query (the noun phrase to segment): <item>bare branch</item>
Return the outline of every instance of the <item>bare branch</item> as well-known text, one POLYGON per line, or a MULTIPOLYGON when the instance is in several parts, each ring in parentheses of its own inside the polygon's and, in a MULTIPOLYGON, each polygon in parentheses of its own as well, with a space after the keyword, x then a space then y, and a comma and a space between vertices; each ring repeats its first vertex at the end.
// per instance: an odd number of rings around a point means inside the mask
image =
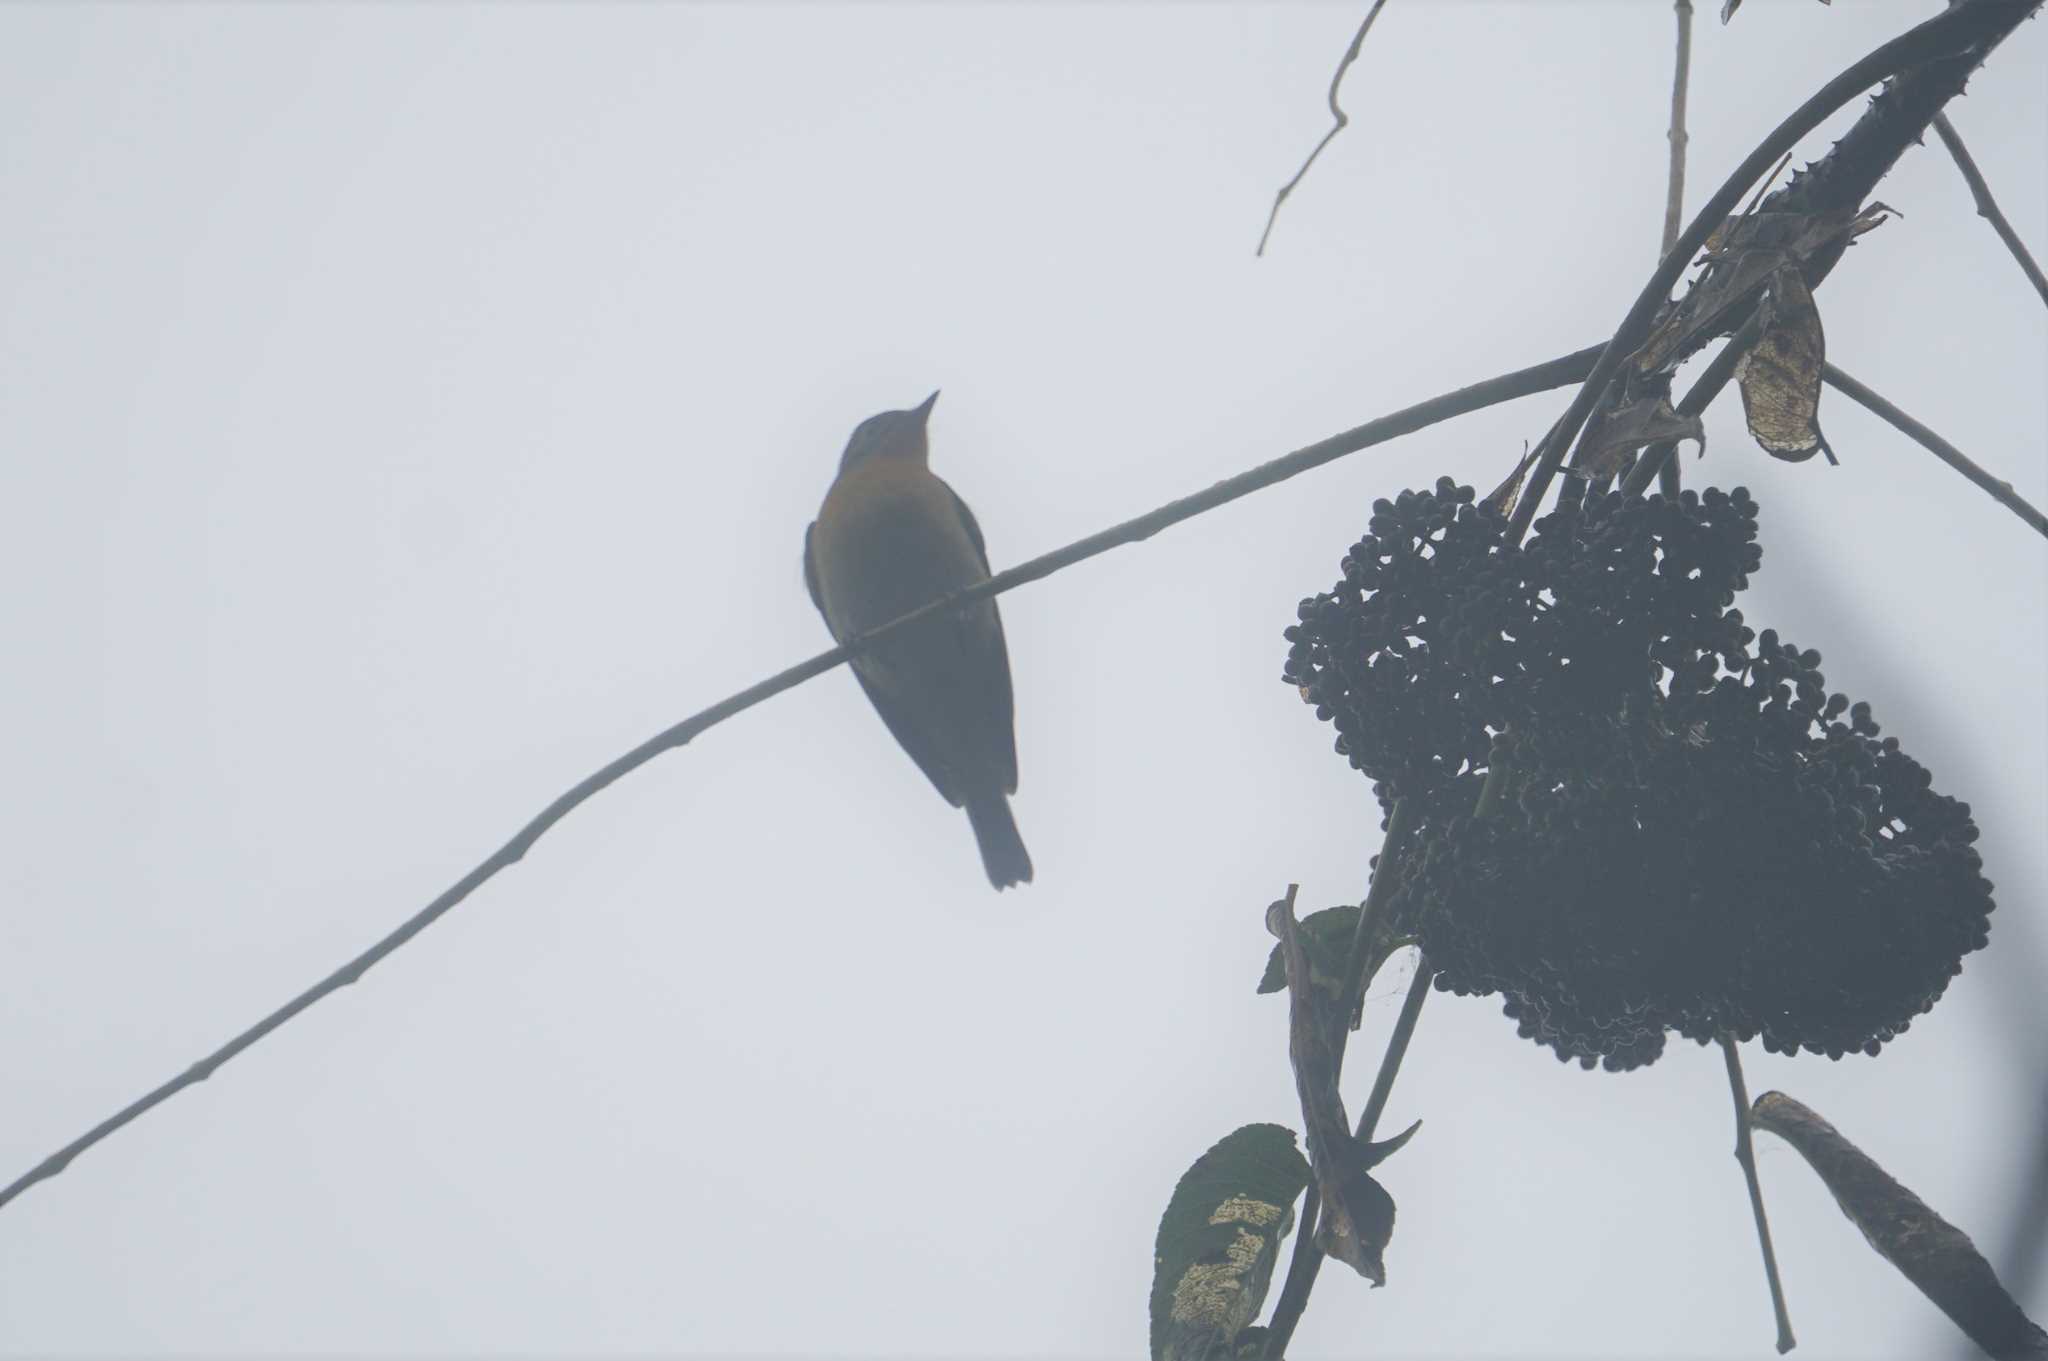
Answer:
POLYGON ((1987 220, 2005 244, 2044 302, 2048 304, 2048 280, 1994 199, 1988 185, 1953 125, 1944 112, 1934 116, 1933 126, 1961 172, 1973 196, 1978 213, 1987 220))
POLYGON ((1326 102, 1333 117, 1333 125, 1315 146, 1294 176, 1278 190, 1255 254, 1262 257, 1282 205, 1306 175, 1323 150, 1348 125, 1349 119, 1338 103, 1339 89, 1348 70, 1360 54, 1362 44, 1387 0, 1375 0, 1333 75, 1326 102))
POLYGON ((1678 238, 1681 226, 1688 135, 1686 123, 1693 10, 1691 0, 1675 0, 1677 38, 1668 140, 1670 145, 1666 209, 1659 256, 1667 254, 1678 238))
MULTIPOLYGON (((1356 1029, 1360 1022, 1364 994, 1372 980, 1369 974, 1375 955, 1383 961, 1386 952, 1377 948, 1395 875, 1375 871, 1359 915, 1347 960, 1345 986, 1338 1011, 1348 1029, 1356 1029)), ((1389 869, 1404 852, 1418 813, 1413 803, 1404 797, 1396 800, 1389 819, 1380 856, 1380 867, 1389 869)), ((1371 1130, 1368 1126, 1359 1137, 1370 1139, 1371 1130)))
MULTIPOLYGON (((1659 257, 1669 253, 1681 230, 1687 146, 1689 138, 1686 128, 1693 8, 1691 0, 1674 0, 1677 35, 1669 131, 1669 163, 1665 219, 1660 240, 1659 257)), ((1660 489, 1667 498, 1675 500, 1681 492, 1680 464, 1675 457, 1666 457, 1659 471, 1660 489)))
POLYGON ((69 1143, 0 1190, 1 1207, 35 1184, 59 1174, 81 1153, 181 1091, 197 1083, 319 1001, 351 983, 433 923, 502 870, 518 862, 541 836, 587 799, 664 752, 682 746, 710 728, 836 666, 886 636, 931 614, 955 611, 1159 531, 1334 460, 1462 414, 1580 380, 1590 368, 1599 348, 1595 346, 1436 397, 1298 450, 1005 571, 980 584, 938 600, 761 681, 662 731, 570 788, 527 823, 510 841, 378 942, 175 1077, 169 1079, 69 1143))
POLYGON ((1772 1301, 1777 1331, 1776 1349, 1782 1356, 1796 1346, 1771 1237, 1755 1161, 1749 1114, 1750 1105, 1737 1046, 1732 1036, 1724 1033, 1718 1038, 1724 1056, 1735 1116, 1736 1140, 1734 1155, 1743 1170, 1772 1301))
POLYGON ((1762 1094, 1750 1109, 1750 1123, 1787 1141, 1806 1159, 1868 1242, 1956 1323, 1983 1351, 1999 1359, 2048 1358, 2048 1334, 2028 1319, 1966 1235, 1948 1223, 1812 1110, 1781 1092, 1762 1094))
POLYGON ((1418 951, 1415 963, 1415 971, 1366 1104, 1359 1119, 1357 1138, 1363 1142, 1371 1140, 1390 1098, 1391 1088, 1409 1046, 1434 978, 1434 971, 1418 951))
POLYGON ((1995 478, 1940 436, 1831 363, 1824 366, 1823 375, 1827 382, 1930 451, 2025 521, 2039 533, 2048 537, 2048 518, 2018 494, 2010 483, 1995 478))

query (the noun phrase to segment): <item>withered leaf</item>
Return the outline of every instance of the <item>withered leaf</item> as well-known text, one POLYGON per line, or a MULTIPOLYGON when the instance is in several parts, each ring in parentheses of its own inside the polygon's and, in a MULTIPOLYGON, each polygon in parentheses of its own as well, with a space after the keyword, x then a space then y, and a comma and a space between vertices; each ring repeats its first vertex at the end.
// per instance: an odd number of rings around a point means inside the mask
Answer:
POLYGON ((1376 1286, 1385 1284, 1383 1253, 1390 1239, 1395 1217, 1395 1203, 1369 1171, 1407 1143, 1421 1126, 1419 1120, 1393 1139, 1367 1144, 1352 1138, 1343 1156, 1331 1158, 1327 1173, 1319 1166, 1316 1175, 1324 1209, 1316 1230, 1316 1244, 1328 1255, 1344 1262, 1376 1286))
POLYGON ((1771 276, 1769 296, 1763 305, 1763 335, 1735 368, 1749 430, 1762 448, 1775 457, 1789 461, 1802 461, 1825 449, 1831 463, 1835 461, 1817 425, 1817 411, 1825 354, 1824 332, 1817 308, 1797 265, 1787 263, 1771 276))
POLYGON ((1396 1207, 1391 1197, 1369 1173, 1361 1172, 1337 1185, 1334 1195, 1329 1181, 1318 1176, 1323 1195, 1323 1211, 1316 1228, 1315 1244, 1328 1256, 1344 1262, 1376 1286, 1385 1285, 1384 1250, 1391 1236, 1396 1207))
POLYGON ((1315 1240, 1326 1254, 1344 1262, 1376 1285, 1384 1283, 1383 1253, 1394 1224, 1394 1202, 1369 1171, 1412 1137, 1415 1126, 1394 1140, 1369 1144, 1352 1135, 1337 1081, 1342 1033, 1332 1000, 1322 989, 1309 984, 1310 970, 1301 924, 1294 919, 1291 898, 1275 902, 1268 910, 1267 925, 1279 939, 1290 999, 1290 1054, 1304 1118, 1305 1138, 1323 1209, 1315 1240))
POLYGON ((1801 264, 1826 250, 1845 244, 1879 225, 1895 211, 1881 203, 1873 203, 1858 213, 1845 209, 1822 213, 1753 213, 1727 219, 1708 240, 1705 249, 1706 267, 1689 293, 1671 309, 1634 357, 1638 372, 1656 373, 1730 327, 1744 304, 1786 262, 1801 264))
POLYGON ((1524 454, 1510 475, 1480 503, 1504 516, 1512 514, 1527 472, 1534 460, 1534 452, 1525 448, 1524 454))
POLYGON ((1316 985, 1302 926, 1294 917, 1291 888, 1289 897, 1272 903, 1267 910, 1267 927, 1277 938, 1290 1004, 1290 1056, 1305 1124, 1304 1133, 1311 1161, 1317 1167, 1319 1184, 1330 1158, 1348 1153, 1351 1134, 1337 1080, 1343 1044, 1337 1022, 1334 992, 1316 985))
POLYGON ((1704 449, 1704 427, 1700 416, 1683 416, 1676 412, 1666 396, 1640 398, 1611 410, 1589 427, 1583 441, 1584 453, 1579 465, 1590 480, 1596 482, 1616 472, 1631 454, 1647 446, 1667 441, 1694 440, 1704 449))

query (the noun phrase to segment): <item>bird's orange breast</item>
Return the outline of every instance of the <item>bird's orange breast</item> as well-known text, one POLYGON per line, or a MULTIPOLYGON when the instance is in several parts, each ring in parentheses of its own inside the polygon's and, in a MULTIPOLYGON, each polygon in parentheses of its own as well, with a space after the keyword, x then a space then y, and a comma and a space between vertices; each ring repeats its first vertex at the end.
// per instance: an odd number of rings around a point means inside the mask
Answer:
POLYGON ((843 637, 876 626, 932 600, 985 579, 988 573, 949 488, 919 461, 879 457, 845 470, 830 489, 820 510, 812 538, 813 563, 827 620, 835 635, 843 637))

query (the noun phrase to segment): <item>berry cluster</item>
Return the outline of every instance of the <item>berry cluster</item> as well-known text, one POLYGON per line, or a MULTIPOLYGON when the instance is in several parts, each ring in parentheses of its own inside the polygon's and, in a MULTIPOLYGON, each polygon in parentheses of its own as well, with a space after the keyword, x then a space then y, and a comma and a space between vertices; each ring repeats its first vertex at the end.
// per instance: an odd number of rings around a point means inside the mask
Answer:
POLYGON ((1448 481, 1375 505, 1370 531, 1343 560, 1344 581, 1301 605, 1284 674, 1338 731, 1337 750, 1372 779, 1383 806, 1407 797, 1422 815, 1398 867, 1394 908, 1404 930, 1419 938, 1444 990, 1500 994, 1523 1035, 1589 1067, 1632 1068, 1655 1060, 1670 1029, 1703 1042, 1725 1031, 1782 1052, 1874 1052, 1938 999, 1963 955, 1985 943, 1991 900, 1967 806, 1932 791, 1927 771, 1879 734, 1866 706, 1826 691, 1817 654, 1750 631, 1733 601, 1759 563, 1755 504, 1744 490, 1637 500, 1607 493, 1543 516, 1526 546, 1510 543, 1502 517, 1448 481))

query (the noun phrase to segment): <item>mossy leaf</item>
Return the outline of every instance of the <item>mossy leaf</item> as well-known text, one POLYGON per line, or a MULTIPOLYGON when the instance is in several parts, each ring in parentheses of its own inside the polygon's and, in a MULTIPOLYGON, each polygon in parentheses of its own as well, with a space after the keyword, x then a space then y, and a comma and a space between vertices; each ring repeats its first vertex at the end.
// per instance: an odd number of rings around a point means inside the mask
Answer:
POLYGON ((1158 1230, 1150 1305, 1152 1361, 1221 1361, 1235 1355, 1237 1342, 1262 1309, 1281 1243, 1294 1226, 1294 1203, 1308 1183, 1312 1172, 1292 1130, 1276 1124, 1251 1124, 1232 1132, 1197 1159, 1177 1184, 1158 1230))

